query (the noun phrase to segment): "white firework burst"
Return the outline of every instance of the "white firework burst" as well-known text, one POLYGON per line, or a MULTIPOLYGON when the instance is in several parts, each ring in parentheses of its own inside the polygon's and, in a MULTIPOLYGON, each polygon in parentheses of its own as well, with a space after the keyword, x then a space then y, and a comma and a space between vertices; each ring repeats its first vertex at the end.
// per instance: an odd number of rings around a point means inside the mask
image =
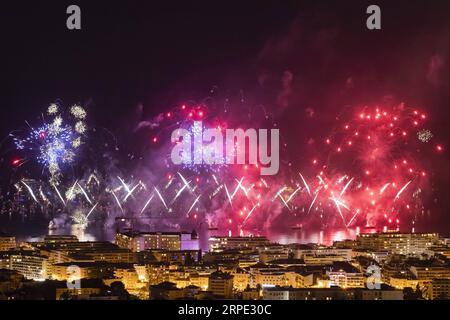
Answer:
POLYGON ((47 113, 50 115, 54 115, 59 112, 58 111, 59 109, 57 105, 53 103, 52 105, 51 103, 47 110, 47 113))
POLYGON ((73 116, 78 119, 85 119, 85 118, 87 114, 83 107, 82 107, 78 105, 73 105, 70 111, 73 116))

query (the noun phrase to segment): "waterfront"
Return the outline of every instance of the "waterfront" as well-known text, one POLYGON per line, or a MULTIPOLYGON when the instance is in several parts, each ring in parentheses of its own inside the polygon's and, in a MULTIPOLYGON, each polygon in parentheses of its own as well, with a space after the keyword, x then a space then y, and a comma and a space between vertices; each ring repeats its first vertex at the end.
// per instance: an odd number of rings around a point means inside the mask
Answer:
MULTIPOLYGON (((354 240, 358 232, 358 229, 338 229, 316 230, 306 230, 288 230, 284 232, 276 231, 259 232, 255 233, 248 231, 244 231, 244 235, 266 236, 273 242, 282 244, 297 243, 303 243, 301 244, 312 243, 326 245, 332 245, 334 241, 340 241, 346 239, 354 240)), ((62 228, 55 230, 42 229, 30 234, 21 234, 18 238, 19 241, 34 241, 42 239, 47 235, 76 235, 80 241, 109 241, 113 242, 116 230, 113 228, 105 229, 98 226, 90 226, 84 230, 74 225, 70 227, 62 228)), ((201 230, 197 230, 199 234, 201 250, 207 251, 208 247, 208 238, 212 236, 227 236, 230 234, 225 230, 210 230, 205 229, 201 230)), ((180 231, 178 230, 166 230, 169 231, 180 231)), ((193 230, 184 230, 188 232, 193 230)))

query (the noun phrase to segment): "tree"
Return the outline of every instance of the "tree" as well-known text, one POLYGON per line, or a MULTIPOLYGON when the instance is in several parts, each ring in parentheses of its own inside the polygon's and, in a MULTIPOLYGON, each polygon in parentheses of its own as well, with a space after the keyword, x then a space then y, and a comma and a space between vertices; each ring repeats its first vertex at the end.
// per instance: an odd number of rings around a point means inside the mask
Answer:
POLYGON ((124 300, 129 298, 129 294, 127 290, 125 289, 125 285, 120 281, 113 281, 110 286, 112 295, 114 296, 118 296, 120 300, 121 299, 125 299, 124 300))

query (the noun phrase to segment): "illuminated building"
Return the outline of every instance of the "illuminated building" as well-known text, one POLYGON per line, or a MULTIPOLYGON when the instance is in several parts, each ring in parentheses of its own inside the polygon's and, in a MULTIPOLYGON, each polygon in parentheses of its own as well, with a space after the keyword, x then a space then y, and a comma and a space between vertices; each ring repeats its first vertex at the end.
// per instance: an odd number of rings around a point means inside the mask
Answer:
POLYGON ((209 283, 210 274, 204 273, 191 273, 189 277, 190 285, 193 285, 202 288, 203 290, 207 290, 209 283))
POLYGON ((450 259, 450 246, 448 245, 444 245, 446 246, 434 246, 430 247, 426 253, 430 256, 437 255, 441 255, 447 258, 448 259, 450 259))
POLYGON ((201 260, 201 250, 148 250, 148 252, 157 260, 155 261, 164 262, 177 263, 182 264, 198 262, 201 260))
POLYGON ((348 248, 338 248, 332 247, 318 246, 298 245, 294 250, 294 258, 299 259, 308 259, 311 261, 310 264, 314 264, 314 260, 316 257, 317 264, 322 264, 321 260, 326 261, 350 261, 352 256, 352 249, 348 248))
POLYGON ((25 277, 25 278, 34 280, 39 281, 45 280, 47 276, 47 258, 36 254, 33 252, 21 252, 10 255, 10 268, 17 271, 25 277))
POLYGON ((286 258, 288 259, 283 259, 273 260, 267 263, 267 264, 271 265, 275 265, 280 266, 286 268, 291 267, 306 266, 304 260, 300 259, 286 258))
POLYGON ((68 288, 66 282, 59 283, 55 289, 55 299, 58 300, 70 298, 71 299, 75 298, 78 299, 89 299, 91 295, 98 295, 101 293, 103 285, 102 281, 97 279, 81 279, 79 288, 68 288))
POLYGON ((175 250, 181 250, 181 233, 159 232, 153 233, 144 233, 142 234, 144 241, 144 249, 152 249, 175 250))
POLYGON ((264 289, 263 294, 263 300, 354 300, 354 293, 350 290, 345 290, 341 288, 303 288, 281 287, 270 287, 264 289))
POLYGON ((389 252, 387 251, 377 251, 369 249, 353 249, 352 253, 352 257, 354 258, 362 256, 368 258, 372 259, 379 263, 386 261, 389 256, 389 252))
POLYGON ((132 266, 127 267, 126 266, 122 267, 116 267, 114 270, 114 278, 107 280, 109 281, 104 283, 109 284, 115 281, 119 281, 123 283, 127 291, 132 294, 139 295, 142 290, 146 288, 146 283, 144 278, 140 277, 136 269, 132 266))
POLYGON ((266 263, 275 260, 284 259, 288 259, 289 257, 289 248, 281 245, 269 245, 267 246, 260 247, 258 248, 259 256, 259 261, 263 263, 266 263))
POLYGON ((395 254, 412 255, 418 256, 425 252, 429 248, 439 241, 439 235, 436 233, 405 233, 393 232, 390 233, 361 234, 357 236, 357 241, 360 247, 376 250, 378 251, 385 250, 395 254))
POLYGON ((449 300, 450 298, 450 278, 446 278, 444 279, 434 279, 426 284, 425 286, 424 295, 430 300, 449 300))
POLYGON ((16 248, 16 240, 14 236, 1 235, 0 233, 0 251, 7 251, 16 248))
POLYGON ((403 300, 403 292, 383 285, 380 290, 373 290, 356 288, 352 289, 345 289, 337 287, 327 288, 304 288, 278 287, 266 288, 263 292, 263 299, 266 300, 403 300))
POLYGON ((252 288, 247 288, 241 292, 241 296, 242 300, 258 300, 262 297, 261 296, 260 290, 259 290, 252 288))
POLYGON ((24 244, 28 247, 38 251, 48 256, 50 264, 60 263, 74 261, 95 261, 117 263, 135 263, 137 260, 137 255, 130 250, 119 247, 113 243, 100 241, 89 241, 83 242, 68 240, 58 240, 60 241, 44 242, 33 242, 24 244))
POLYGON ((255 249, 258 247, 264 246, 270 244, 269 240, 265 237, 210 237, 208 241, 209 249, 211 251, 222 251, 228 249, 233 249, 248 248, 255 249))
POLYGON ((262 287, 273 286, 293 286, 294 282, 293 281, 294 272, 286 272, 283 270, 269 270, 271 269, 263 270, 261 269, 253 274, 254 278, 253 285, 261 285, 262 287))
POLYGON ((166 281, 169 281, 175 283, 177 287, 182 288, 190 286, 195 286, 200 288, 203 290, 207 290, 210 276, 217 269, 210 267, 199 265, 200 266, 184 267, 178 269, 170 270, 166 273, 168 276, 166 281))
POLYGON ((251 276, 247 270, 240 268, 235 268, 234 270, 230 272, 234 277, 234 282, 233 282, 235 290, 242 291, 244 290, 250 285, 251 281, 251 276))
POLYGON ((312 273, 300 271, 295 268, 285 268, 278 265, 267 265, 260 263, 247 268, 251 277, 250 286, 253 288, 259 285, 263 287, 284 286, 301 287, 312 286, 314 281, 312 273))
POLYGON ((333 286, 338 286, 342 288, 357 288, 365 286, 365 282, 364 275, 360 271, 350 264, 345 262, 341 263, 335 262, 326 273, 330 280, 330 284, 333 286))
POLYGON ((357 246, 357 242, 353 240, 347 239, 344 240, 336 241, 333 242, 333 246, 334 248, 343 249, 355 249, 357 246))
POLYGON ((445 265, 414 265, 410 267, 410 270, 413 274, 419 281, 426 280, 432 280, 437 279, 450 278, 450 270, 449 266, 445 265))
POLYGON ((307 254, 303 256, 304 263, 307 265, 319 265, 317 266, 326 265, 331 265, 335 262, 346 262, 345 258, 339 255, 321 255, 307 254))
POLYGON ((114 248, 112 249, 106 249, 104 250, 98 249, 87 252, 82 252, 87 256, 91 257, 95 261, 107 262, 114 263, 134 263, 138 260, 135 254, 127 249, 114 248))
POLYGON ((136 232, 116 233, 116 244, 120 247, 129 249, 135 252, 139 252, 150 249, 173 250, 199 250, 199 242, 198 237, 195 231, 191 233, 181 232, 136 232))
POLYGON ((10 269, 10 253, 4 253, 0 252, 0 269, 10 269))
POLYGON ((213 263, 217 264, 221 263, 225 261, 232 261, 239 265, 239 266, 244 267, 256 264, 259 260, 259 255, 257 251, 251 248, 241 248, 239 249, 226 249, 222 251, 218 252, 207 252, 202 258, 204 262, 209 263, 213 263))
POLYGON ((191 232, 193 233, 182 232, 180 236, 181 238, 181 250, 189 250, 196 251, 200 250, 200 246, 199 239, 198 235, 195 230, 191 232))
POLYGON ((79 241, 77 237, 74 235, 46 235, 44 238, 44 243, 49 244, 63 244, 69 242, 77 242, 79 241))
POLYGON ((372 290, 368 289, 354 289, 355 295, 355 299, 358 300, 403 300, 404 294, 402 290, 397 290, 393 288, 383 284, 381 284, 381 288, 372 290))
POLYGON ((139 252, 144 250, 144 240, 140 233, 126 232, 128 233, 117 233, 115 239, 115 243, 121 248, 129 249, 130 250, 134 252, 139 252))
POLYGON ((95 279, 112 278, 116 270, 132 268, 132 264, 122 263, 94 262, 77 262, 76 264, 72 262, 66 262, 53 265, 51 269, 52 271, 51 278, 57 280, 62 280, 75 279, 77 278, 82 279, 95 279), (73 276, 75 275, 69 267, 73 267, 74 266, 78 267, 77 270, 78 273, 76 278, 73 276))
POLYGON ((403 275, 399 274, 397 275, 391 276, 389 279, 389 285, 397 289, 411 288, 415 289, 419 283, 420 282, 411 275, 403 275))
POLYGON ((233 283, 234 279, 233 275, 219 271, 216 271, 210 275, 208 285, 208 291, 211 291, 214 295, 218 297, 227 299, 232 298, 233 294, 233 283))

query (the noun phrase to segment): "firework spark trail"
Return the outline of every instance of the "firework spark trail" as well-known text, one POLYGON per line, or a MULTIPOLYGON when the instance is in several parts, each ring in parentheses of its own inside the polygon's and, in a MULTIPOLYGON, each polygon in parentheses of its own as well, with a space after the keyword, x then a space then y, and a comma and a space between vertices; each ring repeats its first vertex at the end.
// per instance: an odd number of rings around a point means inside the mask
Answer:
POLYGON ((170 178, 168 182, 165 186, 164 189, 168 189, 172 184, 174 180, 173 176, 172 178, 170 178))
POLYGON ((359 213, 359 211, 356 211, 352 218, 350 220, 347 224, 346 226, 348 226, 346 227, 350 226, 353 221, 359 213))
POLYGON ((217 178, 213 173, 212 176, 216 184, 219 185, 219 183, 217 178))
POLYGON ((309 187, 306 181, 301 173, 299 171, 299 174, 306 188, 309 195, 311 196, 310 188, 309 187))
POLYGON ((268 188, 268 185, 266 181, 264 180, 266 179, 261 178, 261 180, 265 187, 268 188))
POLYGON ((248 200, 249 195, 248 194, 248 192, 252 189, 246 189, 242 184, 242 182, 244 178, 243 176, 242 178, 239 182, 235 177, 235 179, 238 183, 237 188, 240 188, 244 193, 248 200))
POLYGON ((255 204, 251 210, 249 212, 246 217, 243 221, 242 223, 242 227, 243 227, 252 214, 255 209, 259 204, 258 202, 257 204, 255 204))
POLYGON ((194 201, 188 211, 187 214, 188 215, 194 207, 199 200, 201 196, 201 193, 194 201))
POLYGON ((90 174, 90 176, 88 178, 87 185, 89 185, 90 184, 93 179, 97 184, 98 185, 100 184, 98 178, 94 175, 96 174, 90 174))
POLYGON ((224 186, 225 191, 229 202, 230 204, 231 207, 232 205, 232 198, 230 194, 226 185, 227 184, 223 184, 224 186))
POLYGON ((184 185, 188 185, 188 189, 191 193, 192 192, 191 188, 189 186, 190 181, 189 184, 186 179, 184 177, 180 172, 177 172, 177 173, 180 177, 182 180, 184 184, 184 185))
POLYGON ((155 186, 154 189, 155 190, 157 194, 164 206, 165 206, 166 210, 168 210, 168 208, 164 199, 159 191, 155 186))
POLYGON ((321 184, 325 185, 325 183, 323 179, 319 174, 317 177, 319 180, 319 184, 321 184))
POLYGON ((242 185, 242 183, 244 179, 244 177, 243 177, 239 180, 235 179, 238 183, 232 195, 231 194, 231 198, 235 198, 234 197, 242 185))
POLYGON ((298 187, 288 198, 286 202, 287 203, 289 203, 293 197, 294 197, 297 192, 301 190, 301 187, 298 187))
POLYGON ((384 193, 384 192, 390 184, 391 183, 386 183, 380 190, 380 195, 384 193))
POLYGON ((352 177, 347 183, 342 190, 340 194, 340 197, 342 197, 342 196, 345 192, 346 190, 352 182, 354 178, 352 177))
POLYGON ((172 201, 171 204, 173 204, 180 195, 181 195, 185 188, 189 188, 189 183, 192 181, 190 180, 186 185, 185 183, 181 189, 180 187, 180 189, 175 196, 172 201))
POLYGON ((145 190, 147 190, 147 186, 145 185, 146 184, 141 181, 140 180, 138 184, 145 190))
POLYGON ((74 183, 70 189, 68 194, 66 196, 67 200, 71 200, 74 198, 72 198, 75 186, 76 186, 78 182, 78 178, 74 183))
POLYGON ((91 209, 86 216, 87 219, 95 209, 97 207, 98 203, 96 203, 91 209))
POLYGON ((223 187, 223 185, 219 185, 215 190, 210 197, 210 199, 216 196, 220 191, 223 187))
POLYGON ((285 186, 282 187, 282 188, 278 190, 274 197, 272 198, 272 202, 282 193, 288 188, 285 186))
POLYGON ((346 175, 341 176, 338 180, 337 178, 336 185, 341 183, 349 176, 346 175))
POLYGON ((147 207, 154 197, 154 193, 153 192, 145 204, 141 211, 141 214, 144 212, 147 207))
POLYGON ((341 217, 344 224, 345 226, 346 224, 345 219, 342 212, 340 208, 341 203, 336 199, 332 197, 333 198, 330 198, 335 204, 338 211, 341 217))
POLYGON ((50 202, 44 193, 42 189, 42 185, 41 187, 40 185, 39 192, 40 195, 43 200, 44 201, 48 203, 50 203, 50 202))
POLYGON ((311 209, 313 206, 317 198, 320 191, 318 191, 312 201, 309 207, 307 215, 308 214, 309 214, 311 210, 311 209))
POLYGON ((282 201, 287 209, 290 211, 292 210, 290 208, 281 194, 278 195, 278 196, 282 201))
POLYGON ((400 196, 403 192, 408 186, 412 181, 411 179, 410 181, 405 184, 399 191, 395 197, 394 201, 400 198, 400 196))
POLYGON ((340 200, 333 197, 332 200, 336 203, 348 210, 350 211, 350 208, 344 203, 340 200))
POLYGON ((117 177, 120 181, 122 185, 129 194, 130 190, 128 186, 121 177, 117 176, 117 177))
POLYGON ((116 202, 121 210, 122 214, 124 212, 123 208, 120 202, 120 201, 112 189, 111 192, 116 201, 116 202))
POLYGON ((60 192, 55 184, 52 184, 52 185, 54 188, 57 194, 61 201, 64 205, 65 206, 66 204, 60 192))
POLYGON ((30 186, 22 180, 21 183, 22 181, 22 183, 27 189, 30 194, 34 200, 35 202, 39 203, 35 195, 34 194, 34 193, 30 186))
POLYGON ((240 181, 235 178, 236 182, 238 182, 238 183, 237 187, 241 189, 244 193, 246 196, 247 198, 248 196, 247 190, 243 187, 242 183, 243 179, 240 181))
POLYGON ((78 186, 82 192, 86 199, 89 203, 90 204, 92 205, 92 202, 84 189, 78 182, 77 184, 78 186))
POLYGON ((123 202, 126 202, 129 197, 132 196, 133 193, 139 185, 139 183, 137 184, 129 191, 125 197, 124 196, 123 202))

